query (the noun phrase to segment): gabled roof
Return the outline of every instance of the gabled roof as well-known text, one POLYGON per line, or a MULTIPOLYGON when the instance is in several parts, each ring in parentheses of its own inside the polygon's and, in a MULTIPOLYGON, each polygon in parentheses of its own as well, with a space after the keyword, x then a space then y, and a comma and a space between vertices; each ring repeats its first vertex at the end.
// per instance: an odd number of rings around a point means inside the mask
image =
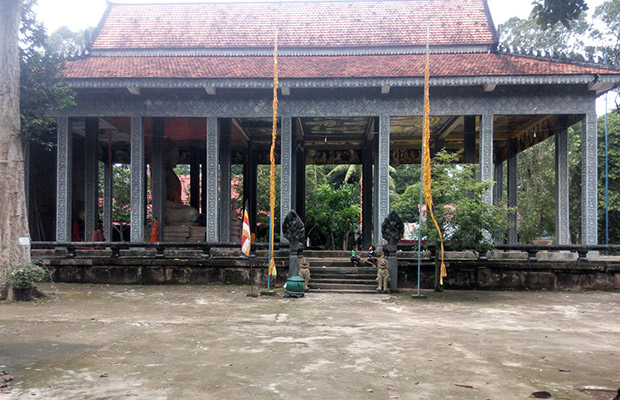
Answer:
MULTIPOLYGON (((68 63, 65 74, 67 78, 212 78, 273 78, 273 57, 179 57, 163 56, 161 57, 90 57, 68 63)), ((425 55, 421 54, 403 55, 337 56, 310 56, 280 57, 278 61, 279 75, 281 79, 316 78, 333 78, 422 77, 424 73, 425 55)), ((472 54, 430 54, 430 77, 483 76, 526 76, 618 74, 618 71, 506 54, 484 53, 472 54)))
POLYGON ((431 33, 429 42, 433 46, 481 46, 489 48, 497 43, 496 33, 485 0, 379 0, 375 1, 302 1, 249 3, 141 4, 110 4, 91 48, 93 52, 116 50, 141 49, 229 49, 272 48, 277 27, 279 46, 283 48, 334 48, 424 46, 426 41, 426 30, 427 24, 431 33))

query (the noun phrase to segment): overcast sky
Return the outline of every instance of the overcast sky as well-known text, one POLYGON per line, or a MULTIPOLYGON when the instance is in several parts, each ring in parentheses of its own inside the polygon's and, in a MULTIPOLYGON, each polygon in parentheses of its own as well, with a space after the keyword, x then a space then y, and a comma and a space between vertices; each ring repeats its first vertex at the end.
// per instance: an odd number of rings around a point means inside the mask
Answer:
MULTIPOLYGON (((37 12, 40 18, 45 24, 48 29, 49 33, 62 26, 67 26, 73 30, 80 30, 90 26, 96 26, 100 20, 106 7, 106 0, 39 0, 37 12)), ((511 17, 516 16, 523 18, 527 18, 532 7, 531 0, 488 0, 488 2, 494 22, 497 25, 502 23, 511 17)), ((591 10, 594 10, 595 6, 600 4, 605 0, 587 0, 591 10)), ((136 3, 141 0, 128 1, 124 0, 118 1, 114 2, 127 2, 136 3)), ((169 3, 177 0, 166 0, 169 3)), ((150 0, 147 2, 154 2, 158 0, 150 0)))

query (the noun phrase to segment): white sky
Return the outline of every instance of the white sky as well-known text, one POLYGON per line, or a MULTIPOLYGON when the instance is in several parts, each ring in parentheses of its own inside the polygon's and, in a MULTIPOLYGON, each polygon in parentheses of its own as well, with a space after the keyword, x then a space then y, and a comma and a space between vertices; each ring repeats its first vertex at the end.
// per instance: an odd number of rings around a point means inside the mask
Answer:
MULTIPOLYGON (((62 26, 68 26, 71 30, 78 31, 98 24, 106 8, 106 0, 38 0, 38 6, 36 10, 39 20, 43 22, 50 33, 62 26)), ((496 26, 515 16, 522 18, 527 18, 532 8, 532 0, 487 0, 493 20, 496 26)), ((596 6, 601 4, 606 0, 587 0, 590 9, 587 13, 591 16, 596 6)), ((603 96, 597 100, 597 111, 600 116, 605 110, 603 96)), ((148 2, 153 3, 161 0, 112 0, 117 3, 126 2, 131 3, 148 2)), ((191 0, 162 0, 167 2, 187 2, 191 0)))
MULTIPOLYGON (((106 7, 106 0, 39 0, 37 11, 40 20, 42 20, 50 33, 61 26, 67 26, 73 30, 80 30, 90 26, 96 26, 100 20, 106 7)), ((532 8, 532 0, 488 0, 488 2, 494 22, 497 26, 513 16, 517 16, 521 18, 527 18, 532 8)), ((590 7, 589 13, 591 14, 596 6, 604 2, 604 0, 587 0, 590 7)), ((115 2, 128 2, 132 3, 145 2, 144 0, 115 0, 115 2)), ((165 2, 181 2, 178 0, 165 0, 165 2)), ((159 0, 147 0, 147 2, 156 2, 159 0)), ((187 2, 192 0, 181 0, 187 2)))

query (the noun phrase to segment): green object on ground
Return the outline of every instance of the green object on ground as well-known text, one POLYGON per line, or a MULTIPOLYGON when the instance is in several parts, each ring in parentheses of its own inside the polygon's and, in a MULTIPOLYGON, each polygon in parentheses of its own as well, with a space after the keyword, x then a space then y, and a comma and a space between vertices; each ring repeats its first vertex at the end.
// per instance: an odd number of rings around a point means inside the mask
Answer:
POLYGON ((285 295, 283 296, 290 297, 304 297, 304 290, 305 282, 304 278, 298 276, 288 277, 285 287, 285 295))

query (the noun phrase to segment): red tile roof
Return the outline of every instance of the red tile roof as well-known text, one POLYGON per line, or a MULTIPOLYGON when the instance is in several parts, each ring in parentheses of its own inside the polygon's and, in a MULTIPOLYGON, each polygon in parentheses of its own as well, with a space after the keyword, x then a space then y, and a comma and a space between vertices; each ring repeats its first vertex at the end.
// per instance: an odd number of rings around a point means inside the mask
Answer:
POLYGON ((303 1, 259 3, 148 4, 138 5, 111 4, 100 31, 92 46, 92 50, 221 48, 272 48, 276 26, 279 30, 279 44, 283 47, 324 48, 347 47, 406 46, 425 44, 427 23, 430 30, 431 45, 491 45, 495 42, 494 29, 483 0, 382 0, 378 1, 303 1))
MULTIPOLYGON (((271 78, 273 71, 273 57, 92 57, 68 62, 65 74, 67 78, 257 78, 271 78)), ((279 58, 279 74, 281 78, 362 78, 385 77, 423 77, 425 55, 409 55, 353 56, 292 56, 279 58)), ((605 74, 620 74, 620 72, 599 68, 583 66, 504 54, 486 53, 475 53, 471 54, 431 54, 430 59, 430 73, 432 77, 458 77, 519 75, 523 76, 544 75, 605 74)))

